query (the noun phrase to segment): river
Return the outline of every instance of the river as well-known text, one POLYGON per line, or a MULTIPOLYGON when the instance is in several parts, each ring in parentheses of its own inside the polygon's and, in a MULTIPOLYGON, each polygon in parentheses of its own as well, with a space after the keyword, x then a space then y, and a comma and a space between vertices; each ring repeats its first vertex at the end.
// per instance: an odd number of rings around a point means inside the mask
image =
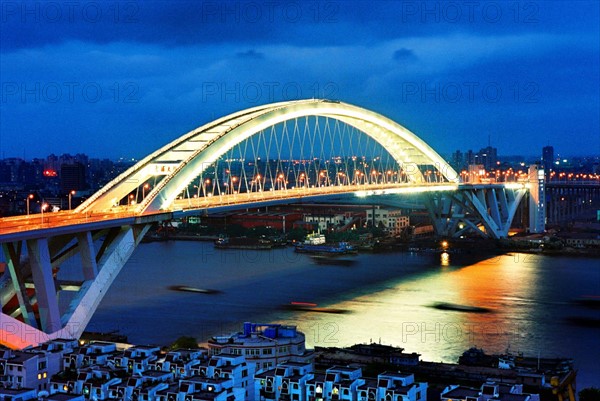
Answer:
POLYGON ((585 295, 600 295, 600 267, 595 259, 519 254, 490 257, 451 254, 449 261, 442 261, 439 255, 406 253, 360 254, 352 266, 317 265, 306 255, 295 254, 291 248, 266 251, 215 250, 211 243, 170 241, 140 245, 110 288, 88 327, 90 331, 117 331, 128 336, 130 342, 141 344, 168 344, 181 335, 193 336, 202 341, 213 335, 240 330, 244 321, 296 324, 306 335, 307 346, 345 346, 373 341, 403 347, 406 352, 419 352, 424 360, 455 362, 462 352, 473 345, 484 349, 487 353, 512 352, 533 356, 574 358, 578 369, 578 389, 600 384, 600 328, 573 323, 573 318, 600 319, 600 311, 574 304, 572 300, 585 295), (347 310, 344 314, 291 311, 281 307, 292 301, 314 302, 320 306, 347 310), (489 308, 491 313, 473 313, 442 310, 430 307, 438 301, 489 308), (178 285, 219 290, 218 295, 173 291, 167 287, 178 285))

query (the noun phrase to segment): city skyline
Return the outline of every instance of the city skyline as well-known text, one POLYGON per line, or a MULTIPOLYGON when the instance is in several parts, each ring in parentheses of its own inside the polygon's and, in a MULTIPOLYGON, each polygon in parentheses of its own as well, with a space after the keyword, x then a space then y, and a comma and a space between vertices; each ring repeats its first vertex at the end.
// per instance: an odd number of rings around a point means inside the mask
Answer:
POLYGON ((78 3, 8 2, 2 3, 1 37, 2 107, 0 123, 0 157, 40 158, 52 153, 83 153, 102 158, 141 158, 192 129, 229 113, 273 101, 318 97, 333 98, 372 109, 406 126, 448 157, 454 150, 480 149, 490 142, 503 155, 541 156, 541 148, 551 143, 558 154, 568 156, 600 154, 600 104, 598 3, 534 2, 497 3, 389 2, 368 4, 335 1, 312 3, 208 2, 200 3, 176 2, 78 3))

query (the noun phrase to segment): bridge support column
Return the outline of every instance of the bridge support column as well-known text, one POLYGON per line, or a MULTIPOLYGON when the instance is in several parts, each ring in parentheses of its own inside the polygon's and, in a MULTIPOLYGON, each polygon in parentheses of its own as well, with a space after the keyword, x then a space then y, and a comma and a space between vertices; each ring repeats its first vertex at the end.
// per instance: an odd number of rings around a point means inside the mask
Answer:
POLYGON ((78 249, 81 257, 81 261, 83 270, 84 280, 92 280, 98 275, 98 270, 91 232, 87 232, 78 234, 77 236, 78 244, 78 249))
POLYGON ((58 301, 53 275, 47 239, 43 238, 42 239, 28 240, 27 245, 32 274, 36 294, 39 313, 41 329, 47 333, 56 331, 61 328, 58 301))
MULTIPOLYGON (((18 308, 14 311, 5 311, 9 313, 21 314, 23 320, 33 328, 37 328, 37 323, 32 308, 31 302, 27 293, 25 285, 25 281, 23 277, 24 273, 21 264, 21 258, 22 242, 16 242, 3 243, 2 246, 5 256, 10 274, 10 278, 12 283, 12 287, 5 296, 7 301, 14 296, 16 296, 18 303, 18 308)), ((5 303, 3 299, 3 306, 5 303)))
POLYGON ((111 235, 108 235, 99 252, 100 260, 98 264, 98 273, 94 279, 86 280, 76 298, 72 301, 69 309, 63 316, 64 327, 61 331, 60 337, 71 338, 79 338, 84 330, 108 289, 151 225, 142 226, 132 226, 120 228, 111 235))
POLYGON ((508 236, 509 229, 520 202, 526 192, 526 189, 509 189, 501 187, 495 187, 483 184, 481 185, 462 185, 456 192, 436 193, 431 193, 425 203, 433 223, 436 234, 440 236, 451 237, 459 237, 469 231, 474 232, 485 238, 503 238, 508 236))

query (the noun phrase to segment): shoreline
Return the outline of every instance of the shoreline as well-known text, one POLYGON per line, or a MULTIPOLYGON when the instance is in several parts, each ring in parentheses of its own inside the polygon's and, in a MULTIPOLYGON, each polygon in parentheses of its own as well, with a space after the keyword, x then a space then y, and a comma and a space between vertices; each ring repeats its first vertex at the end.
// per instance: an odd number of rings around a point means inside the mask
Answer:
MULTIPOLYGON (((401 243, 389 244, 387 247, 377 250, 377 252, 409 252, 432 253, 440 253, 447 252, 451 254, 455 253, 462 254, 478 254, 500 255, 510 253, 519 253, 537 255, 600 258, 600 248, 573 248, 567 247, 560 249, 524 249, 516 247, 498 247, 496 240, 486 240, 482 239, 472 244, 472 247, 466 247, 464 242, 456 242, 457 247, 451 246, 447 249, 424 247, 412 247, 410 243, 401 243), (480 247, 476 245, 483 243, 487 243, 488 247, 480 247)), ((141 241, 144 243, 174 241, 191 241, 212 242, 218 239, 219 235, 174 234, 167 236, 147 236, 141 241)), ((428 244, 439 241, 439 239, 424 239, 411 244, 428 244)), ((372 250, 365 250, 361 251, 359 246, 359 253, 370 253, 375 252, 372 250)))

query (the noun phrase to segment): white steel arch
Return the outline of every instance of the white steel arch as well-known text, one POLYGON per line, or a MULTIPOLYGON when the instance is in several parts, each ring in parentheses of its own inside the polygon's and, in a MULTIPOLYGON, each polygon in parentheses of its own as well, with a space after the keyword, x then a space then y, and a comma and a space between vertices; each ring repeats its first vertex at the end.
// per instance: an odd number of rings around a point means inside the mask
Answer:
POLYGON ((329 117, 353 126, 371 137, 383 146, 406 172, 410 180, 417 184, 423 182, 424 178, 419 169, 418 165, 430 165, 435 167, 448 182, 459 183, 459 176, 444 160, 441 156, 415 134, 392 120, 372 111, 342 102, 317 99, 282 102, 260 106, 233 113, 193 130, 154 152, 142 160, 112 181, 77 208, 77 212, 99 212, 108 210, 144 182, 155 175, 158 169, 167 167, 168 171, 164 179, 158 183, 137 207, 139 213, 170 209, 174 200, 193 179, 202 173, 204 169, 238 143, 267 128, 288 120, 309 116, 329 117))

